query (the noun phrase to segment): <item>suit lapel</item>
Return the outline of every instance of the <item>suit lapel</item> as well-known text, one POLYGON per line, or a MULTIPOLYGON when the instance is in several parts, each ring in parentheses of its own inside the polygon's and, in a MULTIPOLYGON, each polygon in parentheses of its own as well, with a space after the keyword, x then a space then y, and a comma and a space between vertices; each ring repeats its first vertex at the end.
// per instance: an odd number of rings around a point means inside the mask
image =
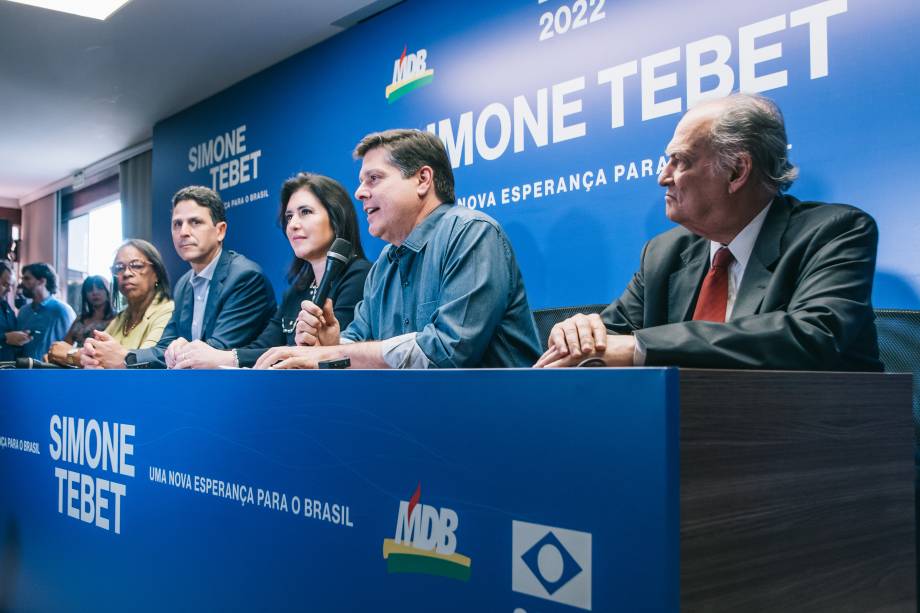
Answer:
POLYGON ((757 313, 762 302, 780 253, 780 241, 787 227, 790 213, 790 209, 783 196, 777 196, 773 202, 758 236, 743 276, 731 317, 732 320, 757 313))
POLYGON ((674 323, 688 320, 691 316, 690 310, 694 303, 698 288, 709 266, 709 241, 698 236, 694 243, 681 254, 684 266, 670 275, 668 287, 668 323, 674 323))
POLYGON ((207 338, 212 330, 215 317, 216 307, 221 295, 224 283, 229 273, 229 264, 231 252, 225 249, 221 254, 216 268, 209 284, 208 298, 202 323, 202 338, 207 338))

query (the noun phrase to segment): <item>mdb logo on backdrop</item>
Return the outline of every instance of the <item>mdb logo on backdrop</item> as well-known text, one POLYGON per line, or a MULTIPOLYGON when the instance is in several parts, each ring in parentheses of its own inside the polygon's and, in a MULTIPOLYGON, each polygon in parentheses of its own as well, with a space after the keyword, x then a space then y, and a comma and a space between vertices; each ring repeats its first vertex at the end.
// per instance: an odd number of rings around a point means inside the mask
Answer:
POLYGON ((469 579, 471 571, 471 558, 456 553, 457 541, 456 531, 459 525, 459 519, 456 511, 445 507, 438 509, 432 506, 419 504, 421 491, 419 483, 415 492, 409 501, 400 502, 394 539, 383 539, 383 556, 387 561, 387 569, 389 573, 420 573, 448 577, 465 581, 469 579))
POLYGON ((408 46, 404 46, 401 56, 395 60, 391 84, 386 87, 385 93, 387 101, 390 105, 406 94, 413 90, 428 84, 433 80, 434 70, 427 68, 427 49, 422 49, 407 55, 408 46))
POLYGON ((591 610, 592 581, 591 576, 592 536, 588 533, 519 521, 512 521, 512 587, 513 591, 584 609, 591 610))

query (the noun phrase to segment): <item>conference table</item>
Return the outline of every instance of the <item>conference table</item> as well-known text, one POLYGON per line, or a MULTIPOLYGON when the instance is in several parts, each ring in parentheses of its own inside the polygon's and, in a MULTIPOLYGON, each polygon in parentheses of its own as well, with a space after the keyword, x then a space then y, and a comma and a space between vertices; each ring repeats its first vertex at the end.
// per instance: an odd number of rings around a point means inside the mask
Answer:
POLYGON ((682 370, 671 368, 587 368, 566 370, 343 371, 0 371, 0 611, 310 610, 315 611, 823 611, 916 610, 913 432, 910 375, 682 370))

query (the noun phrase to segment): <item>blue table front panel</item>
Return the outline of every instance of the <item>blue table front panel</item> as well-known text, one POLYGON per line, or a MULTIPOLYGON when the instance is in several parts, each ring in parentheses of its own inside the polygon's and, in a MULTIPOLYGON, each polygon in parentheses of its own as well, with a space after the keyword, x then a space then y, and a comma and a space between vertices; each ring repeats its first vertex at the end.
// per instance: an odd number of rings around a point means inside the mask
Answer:
POLYGON ((676 611, 679 598, 678 436, 677 373, 671 369, 587 369, 578 371, 306 372, 0 372, 0 387, 6 394, 0 415, 0 605, 16 611, 306 610, 317 611, 676 611))

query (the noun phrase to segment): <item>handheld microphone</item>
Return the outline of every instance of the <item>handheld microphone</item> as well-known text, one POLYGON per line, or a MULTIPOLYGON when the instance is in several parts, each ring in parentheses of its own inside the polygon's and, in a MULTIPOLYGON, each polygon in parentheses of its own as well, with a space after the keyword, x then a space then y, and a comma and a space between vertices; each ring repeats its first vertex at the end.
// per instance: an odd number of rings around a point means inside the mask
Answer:
POLYGON ((153 368, 153 362, 148 361, 140 362, 135 361, 128 364, 126 361, 126 369, 148 369, 153 368))
POLYGON ((15 359, 15 369, 60 369, 60 366, 39 360, 29 357, 20 357, 15 359))
POLYGON ((312 301, 322 309, 327 298, 332 285, 342 274, 353 254, 353 246, 348 240, 341 238, 336 238, 327 254, 327 260, 324 275, 321 282, 317 288, 312 301))

